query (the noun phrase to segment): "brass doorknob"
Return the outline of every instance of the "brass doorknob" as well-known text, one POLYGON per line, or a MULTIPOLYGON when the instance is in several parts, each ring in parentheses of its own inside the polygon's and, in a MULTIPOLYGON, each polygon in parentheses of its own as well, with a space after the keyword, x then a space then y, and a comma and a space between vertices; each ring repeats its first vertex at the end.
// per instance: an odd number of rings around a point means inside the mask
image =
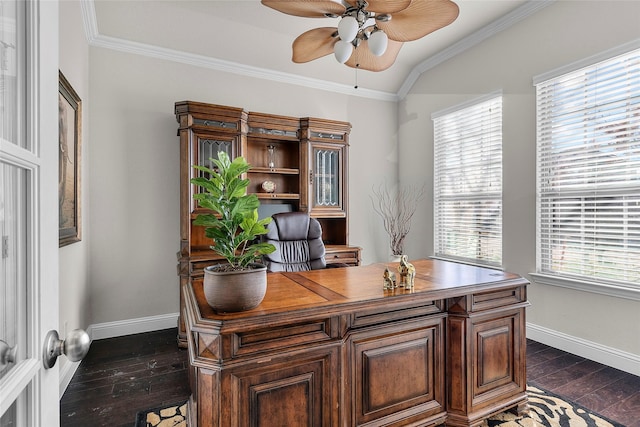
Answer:
POLYGON ((85 357, 89 350, 90 344, 90 338, 84 330, 80 329, 75 329, 67 334, 65 340, 60 340, 57 331, 53 330, 49 331, 45 339, 43 354, 43 362, 46 369, 53 367, 61 354, 65 354, 70 361, 78 361, 85 357))
POLYGON ((11 363, 15 363, 16 359, 17 351, 17 346, 11 347, 4 341, 0 340, 0 369, 7 365, 11 363))

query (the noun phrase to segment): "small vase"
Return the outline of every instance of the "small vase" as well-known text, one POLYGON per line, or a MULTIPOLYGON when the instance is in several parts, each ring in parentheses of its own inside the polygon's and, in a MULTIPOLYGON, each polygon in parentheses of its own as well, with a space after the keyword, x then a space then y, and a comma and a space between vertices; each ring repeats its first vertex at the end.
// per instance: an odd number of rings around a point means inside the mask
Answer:
POLYGON ((217 271, 220 266, 215 265, 204 268, 203 290, 208 304, 218 313, 236 312, 249 310, 258 306, 264 298, 267 289, 266 268, 263 264, 253 263, 250 269, 229 272, 217 271))
POLYGON ((392 262, 397 262, 399 263, 401 259, 402 255, 393 255, 393 254, 389 256, 389 261, 392 262))

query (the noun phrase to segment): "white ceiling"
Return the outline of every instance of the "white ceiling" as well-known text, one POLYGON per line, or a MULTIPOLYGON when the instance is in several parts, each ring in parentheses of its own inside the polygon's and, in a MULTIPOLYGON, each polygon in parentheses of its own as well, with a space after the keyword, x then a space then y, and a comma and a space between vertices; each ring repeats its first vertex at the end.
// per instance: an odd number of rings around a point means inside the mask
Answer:
MULTIPOLYGON (((331 55, 303 64, 296 64, 291 61, 291 44, 298 35, 312 28, 337 25, 338 20, 333 18, 303 18, 286 15, 262 5, 259 0, 236 0, 232 1, 214 0, 93 0, 93 7, 89 7, 88 19, 93 21, 95 44, 115 48, 134 45, 141 53, 161 50, 177 58, 176 53, 216 65, 228 71, 294 81, 316 85, 353 90, 357 71, 339 63, 331 55)), ((550 1, 510 0, 454 0, 460 8, 459 17, 450 25, 419 40, 405 43, 394 65, 382 72, 358 71, 357 80, 360 92, 376 92, 396 96, 406 90, 430 62, 444 59, 477 40, 481 40, 532 13, 550 1)))

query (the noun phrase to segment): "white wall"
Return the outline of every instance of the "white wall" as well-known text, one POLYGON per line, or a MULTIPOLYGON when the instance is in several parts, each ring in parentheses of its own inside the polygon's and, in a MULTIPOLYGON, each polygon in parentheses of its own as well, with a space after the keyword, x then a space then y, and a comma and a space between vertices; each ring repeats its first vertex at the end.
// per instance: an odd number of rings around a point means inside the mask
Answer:
MULTIPOLYGON (((91 232, 89 221, 90 214, 86 196, 90 193, 87 160, 91 145, 89 134, 89 117, 91 112, 89 104, 89 48, 82 24, 79 1, 59 1, 59 67, 82 101, 82 131, 81 195, 82 241, 60 248, 59 253, 59 329, 61 336, 76 328, 86 329, 91 324, 88 303, 88 257, 91 232)), ((58 363, 63 373, 68 362, 68 358, 60 357, 58 363)))
POLYGON ((385 179, 394 181, 396 177, 394 158, 397 128, 395 103, 348 96, 259 79, 249 78, 203 68, 92 46, 90 50, 90 97, 91 111, 89 136, 91 147, 86 165, 89 175, 90 187, 86 194, 90 212, 89 300, 92 324, 102 323, 178 312, 178 280, 176 268, 179 245, 179 145, 174 108, 175 101, 188 100, 239 107, 252 111, 300 117, 317 117, 351 122, 350 151, 350 243, 364 247, 363 262, 368 263, 386 258, 386 242, 379 220, 370 208, 369 191, 372 185, 385 179))
MULTIPOLYGON (((432 113, 496 90, 502 90, 504 95, 503 143, 504 185, 503 208, 503 263, 506 270, 525 275, 535 271, 536 256, 535 229, 535 143, 535 94, 532 77, 615 47, 640 37, 640 2, 618 1, 558 1, 525 20, 463 53, 422 74, 406 98, 398 105, 401 116, 399 131, 400 149, 400 179, 404 184, 426 179, 432 188, 433 140, 432 113)), ((636 301, 599 295, 533 283, 529 288, 529 299, 533 306, 527 311, 528 321, 537 326, 620 352, 636 355, 636 365, 640 359, 640 303, 636 301)), ((421 220, 414 223, 413 234, 408 243, 409 252, 413 256, 428 256, 433 254, 433 194, 429 194, 419 213, 421 220)))

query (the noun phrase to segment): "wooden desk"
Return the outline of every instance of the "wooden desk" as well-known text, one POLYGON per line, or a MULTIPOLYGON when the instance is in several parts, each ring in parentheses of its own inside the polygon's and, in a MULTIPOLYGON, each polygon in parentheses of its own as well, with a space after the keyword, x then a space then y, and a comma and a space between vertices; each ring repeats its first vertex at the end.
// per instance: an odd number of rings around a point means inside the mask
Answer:
POLYGON ((204 300, 201 280, 197 279, 183 286, 190 365, 192 424, 200 427, 273 426, 426 426, 444 423, 453 426, 475 426, 491 415, 511 408, 521 413, 527 410, 525 358, 526 354, 525 317, 527 281, 518 275, 460 264, 434 260, 412 261, 416 268, 415 290, 382 290, 382 276, 386 265, 397 267, 397 263, 319 270, 301 273, 269 273, 267 294, 261 305, 251 311, 225 315, 216 315, 204 300))

